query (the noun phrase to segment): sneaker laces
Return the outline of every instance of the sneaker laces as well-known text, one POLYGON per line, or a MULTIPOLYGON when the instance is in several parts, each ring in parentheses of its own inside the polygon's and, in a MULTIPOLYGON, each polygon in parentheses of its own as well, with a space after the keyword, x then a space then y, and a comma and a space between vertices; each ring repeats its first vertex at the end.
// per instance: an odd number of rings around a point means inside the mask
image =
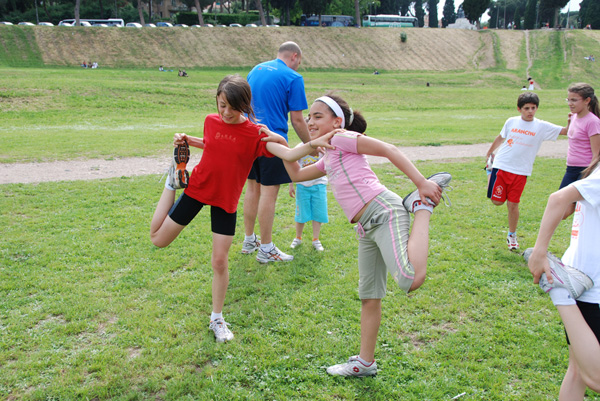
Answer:
POLYGON ((443 200, 446 207, 450 207, 452 204, 447 192, 451 192, 453 189, 453 187, 449 185, 445 185, 447 186, 440 186, 440 187, 442 190, 441 200, 443 200))

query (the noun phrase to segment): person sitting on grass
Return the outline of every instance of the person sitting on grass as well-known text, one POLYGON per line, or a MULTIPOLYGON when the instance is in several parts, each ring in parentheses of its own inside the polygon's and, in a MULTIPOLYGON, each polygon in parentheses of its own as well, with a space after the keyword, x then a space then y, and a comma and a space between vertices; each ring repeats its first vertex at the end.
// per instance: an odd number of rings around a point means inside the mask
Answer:
POLYGON ((500 133, 494 140, 486 154, 486 160, 493 156, 492 169, 488 185, 487 196, 495 206, 500 206, 506 202, 508 211, 508 227, 507 244, 509 250, 518 250, 519 246, 516 233, 519 217, 519 204, 527 179, 531 175, 536 155, 543 141, 551 140, 555 141, 559 135, 566 135, 568 129, 536 118, 535 114, 539 106, 539 99, 536 93, 524 92, 518 96, 517 106, 520 116, 509 118, 505 123, 500 133))
POLYGON ((231 341, 234 336, 227 326, 222 313, 229 280, 228 265, 228 254, 235 234, 237 206, 248 174, 255 158, 259 156, 276 157, 290 161, 295 161, 312 152, 318 147, 330 148, 329 141, 333 133, 309 142, 293 149, 289 149, 284 139, 252 121, 254 116, 251 104, 251 90, 246 80, 237 75, 229 75, 220 82, 216 97, 218 113, 209 115, 205 118, 203 139, 180 133, 174 135, 174 155, 165 186, 151 221, 150 236, 153 244, 161 248, 170 245, 205 205, 211 205, 212 254, 211 261, 213 271, 212 292, 212 311, 209 327, 214 333, 217 342, 231 341), (189 178, 186 165, 189 160, 189 145, 203 150, 203 156, 189 178), (186 188, 176 201, 177 188, 186 188))
POLYGON ((327 149, 324 156, 317 163, 301 168, 298 163, 284 162, 285 167, 293 181, 303 181, 327 176, 334 195, 350 222, 357 225, 356 230, 359 240, 358 248, 359 294, 362 303, 361 318, 361 340, 360 353, 349 358, 348 362, 328 367, 327 372, 332 375, 347 376, 371 376, 377 374, 377 365, 374 358, 378 332, 381 321, 381 302, 386 292, 387 275, 388 271, 404 292, 415 291, 425 280, 429 245, 429 224, 434 208, 440 201, 443 189, 449 185, 452 176, 448 173, 438 173, 426 179, 406 156, 397 147, 364 135, 368 124, 360 112, 352 110, 346 102, 338 96, 331 94, 317 99, 310 108, 308 126, 311 137, 319 137, 337 129, 331 143, 335 148, 327 149), (386 157, 416 185, 417 189, 403 199, 385 187, 370 168, 366 155, 386 157), (410 213, 414 214, 413 228, 410 232, 410 213))

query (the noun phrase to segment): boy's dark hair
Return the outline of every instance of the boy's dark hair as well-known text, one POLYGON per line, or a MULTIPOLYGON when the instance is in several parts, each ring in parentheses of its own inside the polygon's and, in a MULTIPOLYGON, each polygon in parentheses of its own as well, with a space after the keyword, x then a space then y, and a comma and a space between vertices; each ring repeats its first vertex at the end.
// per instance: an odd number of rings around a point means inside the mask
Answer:
POLYGON ((245 113, 251 121, 255 122, 256 118, 251 103, 251 89, 246 80, 238 75, 227 75, 220 83, 217 90, 217 98, 222 93, 224 93, 226 99, 233 109, 245 113))
POLYGON ((536 107, 539 107, 539 98, 536 93, 530 92, 524 92, 519 95, 517 105, 519 109, 523 107, 526 104, 531 103, 536 105, 536 107))

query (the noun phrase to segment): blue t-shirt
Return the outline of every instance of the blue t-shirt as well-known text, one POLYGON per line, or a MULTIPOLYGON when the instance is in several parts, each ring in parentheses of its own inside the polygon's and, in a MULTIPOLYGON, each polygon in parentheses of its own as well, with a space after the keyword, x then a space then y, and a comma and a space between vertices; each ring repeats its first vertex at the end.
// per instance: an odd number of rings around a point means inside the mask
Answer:
POLYGON ((288 112, 293 111, 300 111, 308 108, 303 79, 299 73, 290 68, 280 58, 259 64, 252 69, 246 78, 252 90, 252 105, 259 123, 265 124, 272 131, 281 135, 288 141, 288 112))

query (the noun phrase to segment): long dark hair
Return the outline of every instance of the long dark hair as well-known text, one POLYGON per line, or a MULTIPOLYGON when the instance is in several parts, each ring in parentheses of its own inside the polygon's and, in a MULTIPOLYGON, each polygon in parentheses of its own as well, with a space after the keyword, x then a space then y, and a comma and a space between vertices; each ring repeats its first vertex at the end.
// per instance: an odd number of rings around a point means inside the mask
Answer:
POLYGON ((223 92, 228 102, 234 110, 245 113, 252 122, 256 122, 256 118, 251 103, 252 96, 251 93, 251 89, 247 81, 237 74, 233 75, 229 75, 222 79, 218 87, 216 97, 218 97, 223 92))
POLYGON ((596 116, 600 118, 600 108, 597 96, 595 95, 594 90, 589 84, 585 83, 573 83, 568 88, 568 92, 572 92, 577 94, 581 96, 584 100, 590 98, 588 106, 589 111, 596 115, 596 116))
MULTIPOLYGON (((354 131, 360 133, 365 133, 367 128, 367 124, 366 120, 360 111, 356 110, 352 111, 350 107, 347 102, 337 95, 330 93, 325 94, 335 101, 339 105, 342 110, 344 114, 344 118, 346 122, 346 129, 350 131, 354 131)), ((336 117, 335 113, 329 106, 328 108, 335 118, 336 117)))

